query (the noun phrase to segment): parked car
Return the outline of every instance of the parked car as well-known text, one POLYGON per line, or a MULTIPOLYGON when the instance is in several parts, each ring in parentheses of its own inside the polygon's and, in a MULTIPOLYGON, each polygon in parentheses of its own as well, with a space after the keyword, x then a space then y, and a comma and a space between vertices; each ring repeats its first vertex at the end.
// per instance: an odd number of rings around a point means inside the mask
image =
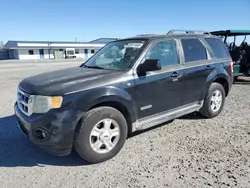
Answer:
POLYGON ((65 58, 68 59, 76 58, 76 55, 75 48, 66 48, 65 51, 65 58))
POLYGON ((98 163, 114 157, 122 148, 129 133, 149 128, 193 112, 200 112, 204 117, 212 118, 220 114, 233 82, 233 65, 230 55, 223 42, 217 36, 189 31, 182 33, 171 31, 166 35, 142 35, 115 41, 107 44, 85 63, 78 67, 64 69, 33 76, 20 81, 17 92, 17 101, 14 107, 18 125, 22 131, 35 144, 40 146, 50 153, 58 155, 68 155, 74 148, 81 157, 90 163, 98 163), (110 53, 110 49, 116 49, 115 53, 110 53))
POLYGON ((234 63, 234 80, 237 80, 238 76, 250 76, 250 45, 246 42, 246 38, 250 35, 250 30, 221 30, 217 31, 212 31, 211 34, 222 37, 222 38, 224 42, 227 46, 230 54, 234 63), (244 37, 243 41, 238 45, 237 46, 236 41, 237 37, 241 37, 243 36, 244 37), (231 37, 232 40, 232 38, 234 39, 229 42, 231 37))

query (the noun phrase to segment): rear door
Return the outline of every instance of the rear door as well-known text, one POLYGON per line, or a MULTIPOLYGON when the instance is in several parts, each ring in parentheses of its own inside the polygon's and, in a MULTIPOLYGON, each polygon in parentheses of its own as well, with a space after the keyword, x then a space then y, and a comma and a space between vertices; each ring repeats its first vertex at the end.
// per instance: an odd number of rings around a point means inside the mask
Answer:
POLYGON ((207 50, 204 45, 204 40, 202 43, 202 40, 196 37, 192 38, 186 38, 180 39, 180 42, 182 47, 183 59, 182 58, 184 68, 185 80, 185 98, 183 102, 183 105, 191 104, 192 103, 196 103, 203 100, 205 93, 207 89, 207 83, 206 81, 208 76, 214 68, 214 66, 212 63, 210 54, 207 50))

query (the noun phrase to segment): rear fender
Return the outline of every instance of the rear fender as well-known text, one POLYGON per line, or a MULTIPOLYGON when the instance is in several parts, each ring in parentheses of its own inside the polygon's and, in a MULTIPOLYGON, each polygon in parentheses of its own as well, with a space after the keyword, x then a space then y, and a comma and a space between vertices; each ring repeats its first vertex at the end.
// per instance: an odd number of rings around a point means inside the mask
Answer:
POLYGON ((204 98, 206 94, 211 84, 211 83, 216 82, 216 80, 220 79, 220 80, 222 79, 226 81, 227 83, 228 88, 225 90, 227 90, 226 92, 228 93, 231 87, 231 86, 228 73, 224 68, 222 69, 214 69, 208 76, 206 82, 207 90, 206 88, 206 93, 204 93, 204 98))

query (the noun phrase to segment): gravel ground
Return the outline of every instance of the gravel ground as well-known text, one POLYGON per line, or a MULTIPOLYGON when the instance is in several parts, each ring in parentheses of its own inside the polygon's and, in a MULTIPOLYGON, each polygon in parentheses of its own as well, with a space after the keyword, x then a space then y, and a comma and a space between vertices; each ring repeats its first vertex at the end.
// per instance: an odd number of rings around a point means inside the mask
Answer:
MULTIPOLYGON (((250 80, 244 80, 234 85, 228 98, 224 109, 221 115, 213 119, 204 119, 198 115, 189 115, 178 119, 164 126, 160 126, 129 138, 121 152, 114 158, 106 162, 100 164, 92 165, 85 164, 75 153, 65 157, 59 157, 51 156, 32 144, 25 138, 22 135, 16 126, 13 114, 13 105, 15 101, 15 96, 17 84, 22 78, 50 70, 66 67, 66 65, 59 66, 54 64, 53 66, 39 66, 29 67, 21 66, 17 68, 9 67, 0 68, 0 181, 0 187, 4 188, 11 187, 85 187, 188 187, 250 187, 250 90, 250 80)), ((71 64, 68 66, 75 66, 71 64)))

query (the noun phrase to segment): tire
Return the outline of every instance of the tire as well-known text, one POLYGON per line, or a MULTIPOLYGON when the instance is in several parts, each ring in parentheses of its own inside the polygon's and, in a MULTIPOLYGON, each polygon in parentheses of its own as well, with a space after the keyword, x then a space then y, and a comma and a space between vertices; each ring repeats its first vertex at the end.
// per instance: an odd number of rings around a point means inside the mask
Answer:
MULTIPOLYGON (((127 122, 125 118, 122 113, 114 108, 110 107, 99 107, 93 109, 89 111, 84 115, 83 119, 77 128, 74 140, 74 146, 77 153, 86 161, 90 163, 99 163, 107 160, 112 158, 117 155, 122 148, 126 140, 128 132, 127 122), (105 124, 107 120, 112 122, 109 126, 110 130, 119 130, 119 136, 112 137, 107 133, 109 136, 105 135, 106 133, 105 124), (103 144, 100 148, 99 144, 105 142, 109 143, 113 141, 114 147, 108 152, 108 144, 103 144), (100 136, 93 136, 94 126, 96 131, 98 128, 98 135, 101 129, 100 136), (98 144, 97 149, 93 145, 98 144), (115 127, 112 129, 110 128, 115 127), (97 151, 93 150, 96 149, 97 151)), ((109 132, 111 131, 106 131, 109 132)))
POLYGON ((250 66, 247 71, 247 75, 245 76, 250 76, 250 66))
POLYGON ((204 101, 202 108, 201 107, 200 112, 204 117, 211 118, 218 116, 221 112, 224 106, 225 100, 225 91, 222 85, 218 83, 212 83, 210 86, 206 95, 204 101), (220 107, 219 106, 216 110, 214 109, 213 111, 212 104, 213 102, 211 101, 216 91, 218 94, 218 90, 221 94, 221 97, 222 99, 220 107))
POLYGON ((234 76, 234 81, 235 83, 238 79, 238 76, 234 76))

